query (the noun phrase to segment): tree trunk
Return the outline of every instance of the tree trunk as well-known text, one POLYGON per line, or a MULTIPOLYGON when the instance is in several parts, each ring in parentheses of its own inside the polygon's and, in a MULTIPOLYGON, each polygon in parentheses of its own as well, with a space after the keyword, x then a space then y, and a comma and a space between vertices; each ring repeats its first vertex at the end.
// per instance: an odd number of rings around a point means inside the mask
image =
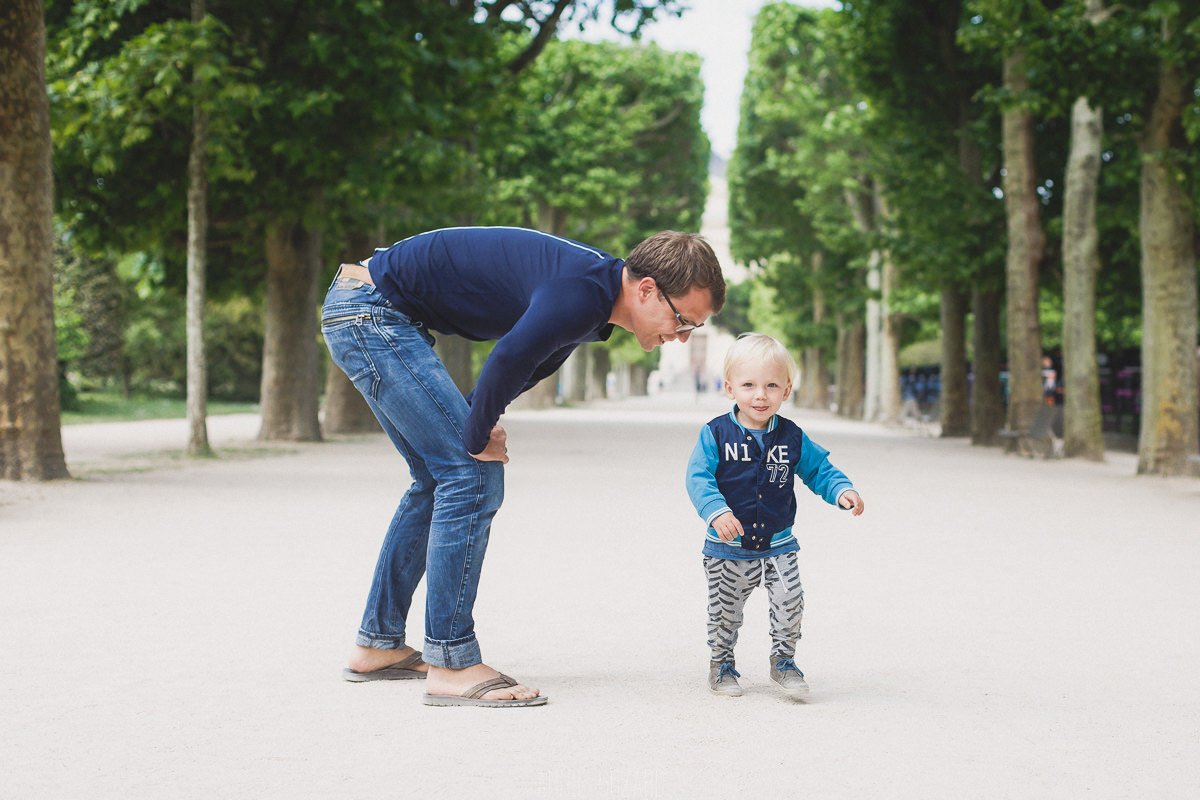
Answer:
POLYGON ((862 419, 864 393, 865 326, 861 320, 851 323, 846 323, 839 317, 838 331, 837 399, 838 415, 854 419, 862 419))
POLYGON ((460 392, 466 395, 473 389, 475 382, 473 367, 473 357, 472 342, 462 337, 446 334, 436 336, 435 351, 445 366, 449 374, 460 392))
MULTIPOLYGON (((880 252, 881 259, 880 278, 880 303, 881 323, 879 357, 880 361, 878 382, 879 388, 879 419, 889 424, 898 423, 902 404, 899 361, 901 315, 891 312, 893 294, 899 281, 899 270, 889 250, 880 252)), ((881 185, 876 183, 874 189, 875 215, 881 226, 889 215, 881 185)))
POLYGON ((865 363, 865 379, 863 417, 868 421, 874 421, 879 418, 881 410, 882 351, 883 347, 882 334, 883 320, 882 305, 878 297, 882 287, 881 262, 881 253, 877 250, 872 250, 868 258, 866 281, 869 293, 867 298, 864 329, 865 339, 864 359, 865 363))
MULTIPOLYGON (((1039 200, 1035 190, 1034 135, 1032 113, 1023 107, 1015 106, 1004 112, 1002 125, 1005 174, 1003 183, 1008 239, 1006 264, 1009 395, 1008 423, 1012 429, 1027 430, 1031 426, 1042 400, 1041 347, 1038 312, 1038 269, 1044 248, 1044 237, 1039 218, 1039 200)), ((1024 52, 1018 49, 1006 57, 1004 64, 1004 83, 1011 95, 1020 103, 1028 87, 1024 52)))
MULTIPOLYGON (((973 445, 990 445, 996 442, 996 434, 1004 425, 1005 410, 1000 379, 1002 340, 1000 335, 1003 276, 1003 264, 987 260, 979 263, 972 282, 971 301, 973 316, 972 339, 973 361, 973 378, 970 382, 970 432, 973 445)), ((972 122, 970 101, 964 96, 960 101, 957 157, 960 167, 970 187, 985 187, 981 148, 970 132, 972 122)), ((979 228, 981 223, 977 218, 967 221, 968 227, 979 228)))
POLYGON ((643 397, 648 395, 649 370, 641 364, 631 364, 630 369, 629 396, 634 396, 643 397))
POLYGON ((1158 90, 1140 145, 1143 153, 1140 196, 1141 269, 1143 285, 1142 405, 1138 455, 1138 474, 1186 475, 1188 456, 1198 452, 1196 337, 1197 333, 1197 283, 1194 211, 1179 165, 1185 162, 1180 153, 1186 146, 1180 118, 1191 93, 1191 81, 1175 63, 1161 63, 1158 90))
POLYGON ((584 402, 589 399, 589 385, 591 378, 591 352, 593 348, 591 344, 583 344, 570 354, 562 369, 565 399, 571 402, 584 402))
MULTIPOLYGON (((186 323, 187 335, 186 400, 189 434, 187 453, 193 457, 211 455, 206 426, 208 389, 204 334, 206 284, 207 216, 207 196, 208 186, 206 153, 208 124, 208 114, 198 100, 193 100, 192 137, 188 166, 187 300, 186 323)), ((192 0, 192 22, 201 23, 206 15, 205 0, 192 0)))
MULTIPOLYGON (((865 307, 863 356, 865 381, 863 392, 862 417, 870 422, 876 420, 880 414, 882 342, 882 311, 879 296, 882 284, 881 267, 882 255, 878 249, 872 249, 868 257, 866 280, 868 291, 865 307)), ((860 178, 855 189, 846 189, 844 195, 858 231, 866 236, 872 234, 877 228, 875 199, 878 195, 877 188, 870 185, 870 181, 860 178)))
POLYGON ((537 222, 539 230, 558 236, 565 235, 566 225, 566 213, 564 209, 552 205, 544 201, 538 201, 537 222))
POLYGON ((591 358, 589 384, 589 394, 591 398, 605 399, 608 395, 608 376, 611 370, 611 358, 609 350, 600 346, 591 347, 591 358))
POLYGON ((319 441, 321 437, 318 419, 318 354, 317 279, 320 272, 321 238, 319 232, 309 229, 301 222, 276 221, 267 228, 266 241, 267 278, 265 333, 261 398, 262 420, 259 438, 263 440, 319 441))
MULTIPOLYGON (((830 406, 830 398, 829 387, 831 382, 829 369, 824 348, 816 346, 805 348, 803 355, 803 369, 801 377, 802 392, 797 393, 797 402, 804 407, 828 410, 830 406)), ((812 301, 814 326, 820 327, 825 321, 826 309, 822 291, 820 287, 820 276, 823 266, 823 253, 817 250, 812 257, 811 269, 814 276, 812 301)))
POLYGON ((826 362, 824 349, 819 347, 804 348, 802 356, 802 366, 801 391, 796 396, 797 405, 802 407, 828 410, 830 405, 829 387, 830 383, 830 372, 826 362))
POLYGON ((970 417, 968 405, 965 336, 966 296, 959 290, 943 289, 940 300, 941 348, 940 392, 939 396, 941 433, 942 437, 956 437, 968 435, 970 430, 970 417))
POLYGON ((12 480, 46 480, 69 477, 62 448, 58 365, 54 330, 51 142, 44 68, 45 35, 41 0, 15 0, 6 4, 0 20, 0 478, 12 480))
POLYGON ((1065 179, 1063 230, 1064 317, 1063 321, 1064 411, 1064 452, 1067 457, 1080 456, 1093 460, 1104 460, 1096 339, 1096 285, 1100 264, 1096 212, 1103 124, 1101 109, 1092 107, 1086 97, 1078 97, 1073 105, 1069 151, 1065 179))
POLYGON ((325 385, 325 412, 323 422, 323 429, 326 434, 340 434, 380 432, 381 427, 366 401, 346 375, 327 356, 327 375, 325 385))
POLYGON ((1000 314, 1001 304, 1000 291, 976 287, 972 293, 973 323, 973 380, 971 384, 971 439, 973 445, 989 446, 997 442, 997 432, 1004 427, 1005 414, 1000 380, 1001 358, 1000 314))
MULTIPOLYGON (((325 358, 324 413, 321 423, 323 432, 329 434, 345 434, 381 432, 381 427, 366 401, 346 375, 333 362, 326 352, 325 358)), ((339 255, 338 263, 354 263, 369 257, 373 251, 373 243, 382 241, 386 236, 381 228, 371 235, 359 230, 347 236, 344 251, 339 255)))
POLYGON ((556 372, 539 382, 529 390, 520 395, 511 402, 508 408, 517 409, 540 409, 551 408, 556 405, 557 395, 558 373, 556 372))

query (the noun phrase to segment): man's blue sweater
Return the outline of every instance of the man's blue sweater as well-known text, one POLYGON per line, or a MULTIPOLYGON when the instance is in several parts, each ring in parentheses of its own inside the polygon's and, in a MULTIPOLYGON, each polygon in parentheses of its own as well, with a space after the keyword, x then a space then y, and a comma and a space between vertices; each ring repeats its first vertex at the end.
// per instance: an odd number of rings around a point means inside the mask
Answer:
POLYGON ((853 488, 851 481, 828 460, 829 451, 814 442, 793 422, 779 415, 773 416, 764 432, 751 432, 738 422, 736 404, 731 411, 713 419, 702 429, 688 465, 686 480, 689 496, 699 515, 709 525, 703 554, 722 558, 753 559, 799 550, 792 529, 797 509, 793 478, 798 477, 815 494, 835 506, 843 493, 853 488), (730 543, 723 542, 711 525, 714 518, 731 511, 743 527, 746 535, 730 543))
POLYGON ((430 329, 478 341, 498 340, 467 399, 471 407, 463 437, 468 451, 476 455, 486 447, 492 427, 513 399, 558 369, 579 343, 608 340, 614 327, 609 321, 621 288, 623 260, 581 243, 535 231, 509 227, 469 227, 444 229, 419 234, 374 252, 368 266, 374 282, 387 301, 414 321, 430 329))

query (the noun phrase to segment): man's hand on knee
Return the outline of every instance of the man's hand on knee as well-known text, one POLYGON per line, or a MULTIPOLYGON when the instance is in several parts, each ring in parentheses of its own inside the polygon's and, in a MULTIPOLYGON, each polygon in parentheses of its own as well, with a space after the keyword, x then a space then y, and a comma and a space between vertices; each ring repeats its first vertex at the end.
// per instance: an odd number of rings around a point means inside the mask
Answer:
POLYGON ((505 431, 500 425, 495 425, 490 433, 489 440, 484 450, 477 454, 471 454, 473 458, 482 461, 498 461, 505 464, 509 462, 506 443, 507 435, 505 431))

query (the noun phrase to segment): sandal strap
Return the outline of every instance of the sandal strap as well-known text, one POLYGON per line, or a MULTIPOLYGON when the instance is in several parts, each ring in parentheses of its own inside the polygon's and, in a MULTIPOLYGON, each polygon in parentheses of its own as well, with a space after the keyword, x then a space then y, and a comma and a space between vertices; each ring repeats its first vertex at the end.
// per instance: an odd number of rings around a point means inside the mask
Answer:
POLYGON ((518 682, 506 675, 501 674, 497 677, 480 683, 471 688, 468 692, 464 693, 461 697, 472 699, 479 699, 485 694, 490 691, 498 689, 509 688, 518 685, 518 682))
POLYGON ((401 661, 389 666, 389 668, 404 669, 410 669, 423 663, 421 651, 415 651, 401 661))

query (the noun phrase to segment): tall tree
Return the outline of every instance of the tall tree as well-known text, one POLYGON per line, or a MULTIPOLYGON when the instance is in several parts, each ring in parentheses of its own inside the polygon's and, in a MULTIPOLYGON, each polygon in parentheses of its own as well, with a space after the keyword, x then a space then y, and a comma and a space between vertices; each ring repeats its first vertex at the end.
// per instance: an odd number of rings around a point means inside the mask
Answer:
POLYGON ((1024 48, 1019 44, 1004 55, 1004 86, 1012 99, 1003 114, 1004 196, 1007 218, 1008 246, 1006 264, 1007 328, 1009 380, 1009 428, 1028 431, 1042 401, 1041 342, 1038 308, 1038 273, 1045 246, 1045 237, 1040 220, 1035 161, 1034 123, 1025 96, 1029 84, 1024 48))
POLYGON ((864 356, 863 322, 868 291, 865 276, 875 244, 869 156, 862 137, 866 105, 857 101, 841 67, 834 12, 815 12, 782 2, 765 5, 755 19, 748 70, 743 91, 737 143, 729 168, 731 245, 735 258, 758 265, 784 313, 780 321, 789 344, 805 350, 806 368, 797 394, 811 402, 820 402, 825 381, 820 366, 831 352, 836 354, 838 413, 857 417, 862 412, 864 356))
MULTIPOLYGON (((228 62, 213 90, 210 123, 210 216, 224 243, 224 277, 245 287, 259 283, 265 267, 267 320, 263 362, 263 438, 317 438, 317 343, 315 315, 299 310, 314 301, 326 253, 343 229, 372 230, 382 218, 397 226, 410 205, 420 209, 431 190, 423 162, 438 161, 456 130, 468 144, 481 108, 496 99, 496 86, 534 61, 559 24, 586 22, 604 16, 632 33, 657 13, 676 13, 677 0, 545 0, 519 4, 498 0, 463 3, 365 3, 349 0, 310 4, 279 0, 250 4, 208 0, 209 18, 219 19, 228 62)), ((62 101, 61 148, 67 212, 73 225, 86 219, 95 240, 120 250, 137 246, 158 251, 170 268, 182 274, 180 220, 185 219, 178 177, 185 169, 193 105, 185 86, 196 38, 187 1, 53 0, 55 93, 62 101)))
POLYGON ((42 0, 14 0, 0 8, 0 285, 4 286, 0 296, 0 478, 43 480, 68 477, 60 434, 60 403, 52 302, 53 265, 51 142, 45 78, 45 39, 42 0))
MULTIPOLYGON (((1080 456, 1093 460, 1102 460, 1104 455, 1096 337, 1096 285, 1100 268, 1099 233, 1096 216, 1102 151, 1103 111, 1086 93, 1074 98, 1071 110, 1071 134, 1065 184, 1063 222, 1063 287, 1064 451, 1068 457, 1080 456)), ((1090 27, 1100 22, 1105 15, 1101 0, 1086 0, 1083 22, 1090 27)))
MULTIPOLYGON (((978 95, 996 70, 985 59, 965 49, 956 36, 965 19, 962 0, 854 0, 844 3, 846 66, 874 109, 870 137, 882 144, 882 173, 891 222, 888 249, 904 270, 905 282, 938 293, 940 309, 941 373, 940 416, 942 436, 962 436, 972 432, 971 408, 986 409, 988 404, 968 401, 966 320, 973 289, 993 286, 1002 269, 994 248, 981 243, 995 241, 994 221, 997 214, 988 176, 994 171, 980 155, 993 149, 993 138, 984 124, 989 111, 978 95)), ((988 349, 975 352, 977 360, 996 351, 1000 344, 984 334, 998 324, 998 306, 976 303, 976 341, 988 349)), ((989 384, 976 368, 975 392, 989 384)))
MULTIPOLYGON (((187 411, 189 434, 187 449, 191 456, 205 456, 211 453, 207 431, 207 366, 204 341, 204 309, 206 293, 206 273, 208 230, 208 181, 207 170, 208 110, 198 96, 193 101, 192 136, 188 164, 187 304, 187 411)), ((192 0, 192 22, 198 26, 203 23, 206 16, 205 0, 192 0)))
POLYGON ((1195 233, 1196 210, 1188 184, 1188 172, 1181 168, 1191 154, 1183 124, 1184 109, 1197 107, 1194 93, 1200 11, 1190 5, 1163 3, 1152 8, 1151 25, 1157 22, 1158 74, 1152 104, 1142 132, 1141 147, 1143 155, 1140 194, 1140 220, 1143 290, 1142 404, 1137 471, 1142 474, 1185 474, 1188 456, 1198 451, 1197 349, 1197 259, 1195 233))

